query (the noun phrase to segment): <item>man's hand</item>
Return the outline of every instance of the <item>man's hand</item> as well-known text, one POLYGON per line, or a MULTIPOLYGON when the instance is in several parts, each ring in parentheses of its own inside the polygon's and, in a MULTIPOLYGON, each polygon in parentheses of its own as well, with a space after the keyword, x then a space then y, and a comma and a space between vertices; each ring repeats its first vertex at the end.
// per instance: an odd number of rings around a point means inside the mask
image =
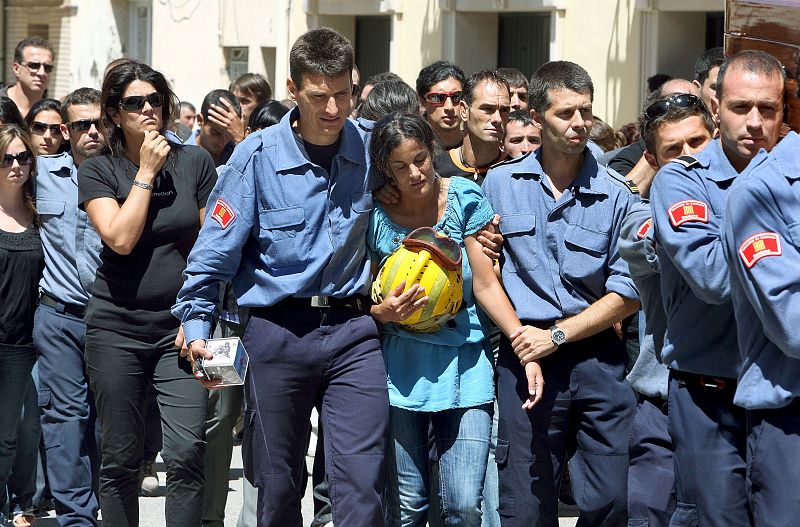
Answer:
POLYGON ((509 337, 513 350, 523 365, 525 365, 532 361, 541 359, 551 354, 557 350, 557 346, 553 342, 549 331, 543 330, 528 326, 521 326, 514 331, 509 337))
POLYGON ((384 205, 392 205, 397 204, 400 200, 400 194, 393 182, 387 180, 384 184, 373 192, 373 198, 384 205))
POLYGON ((544 388, 544 379, 541 368, 538 362, 532 361, 525 365, 525 373, 528 384, 528 389, 529 397, 522 405, 522 409, 529 410, 541 400, 544 388))
POLYGON ((493 260, 499 260, 504 239, 498 228, 501 219, 499 215, 495 214, 491 222, 478 232, 476 238, 482 244, 484 253, 493 260))
POLYGON ((220 387, 221 380, 217 379, 211 380, 206 378, 204 374, 194 366, 198 357, 209 358, 213 356, 211 352, 207 351, 205 340, 199 339, 194 340, 187 345, 181 326, 175 342, 176 347, 180 348, 180 356, 188 359, 192 366, 192 370, 195 378, 207 389, 212 389, 220 387))
POLYGON ((243 140, 245 127, 241 119, 237 114, 232 103, 224 98, 220 98, 221 105, 216 105, 212 104, 209 109, 208 116, 208 121, 214 123, 223 128, 227 131, 233 141, 237 144, 243 140))
POLYGON ((405 281, 403 281, 394 288, 380 305, 372 306, 371 313, 374 318, 383 324, 391 322, 397 322, 405 320, 428 303, 429 297, 424 295, 424 289, 418 284, 414 284, 404 293, 405 281))

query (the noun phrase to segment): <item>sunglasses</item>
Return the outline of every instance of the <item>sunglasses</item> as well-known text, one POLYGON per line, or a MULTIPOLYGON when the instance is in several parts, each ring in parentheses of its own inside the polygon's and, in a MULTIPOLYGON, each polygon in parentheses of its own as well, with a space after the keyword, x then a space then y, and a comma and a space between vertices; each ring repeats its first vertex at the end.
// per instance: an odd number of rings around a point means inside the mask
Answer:
POLYGON ((53 134, 60 133, 60 124, 49 124, 36 121, 33 121, 30 126, 32 132, 37 135, 42 135, 49 129, 53 134))
POLYGON ((29 151, 23 151, 15 155, 13 155, 6 153, 0 161, 0 167, 5 168, 11 167, 15 159, 20 165, 25 166, 31 165, 33 161, 33 154, 29 151))
POLYGON ((130 112, 141 110, 144 106, 145 102, 149 103, 151 107, 161 107, 164 103, 164 96, 158 92, 154 92, 144 96, 138 96, 140 95, 126 97, 121 100, 119 107, 124 110, 130 112))
POLYGON ((453 92, 432 92, 425 95, 424 98, 427 102, 437 106, 441 106, 445 104, 447 98, 450 98, 454 105, 458 104, 463 98, 463 91, 455 91, 453 92))
POLYGON ((67 127, 71 130, 77 132, 85 132, 89 130, 93 125, 97 129, 99 129, 100 119, 89 120, 91 119, 85 119, 67 123, 67 127))
POLYGON ((691 108, 702 108, 704 104, 700 98, 692 94, 673 94, 664 99, 656 101, 646 108, 644 114, 646 123, 664 115, 669 111, 670 107, 691 108))
POLYGON ((40 68, 44 68, 45 73, 50 74, 53 70, 55 65, 46 63, 36 62, 22 62, 21 64, 28 68, 32 73, 38 72, 40 68))

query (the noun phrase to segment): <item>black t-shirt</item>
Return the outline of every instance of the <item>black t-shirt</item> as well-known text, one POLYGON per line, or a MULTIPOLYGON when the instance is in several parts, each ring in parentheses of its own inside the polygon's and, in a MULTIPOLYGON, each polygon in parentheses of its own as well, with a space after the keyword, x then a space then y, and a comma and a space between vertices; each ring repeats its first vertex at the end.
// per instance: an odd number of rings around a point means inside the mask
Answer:
MULTIPOLYGON (((215 183, 217 176, 212 158, 206 151, 200 148, 171 144, 172 150, 168 159, 156 176, 143 232, 129 255, 121 255, 113 251, 104 242, 101 254, 101 262, 87 310, 86 323, 90 325, 127 334, 163 336, 175 330, 180 322, 171 315, 170 310, 183 283, 182 276, 190 252, 199 232, 199 209, 204 208, 215 183)), ((102 155, 87 160, 80 165, 78 173, 79 185, 79 202, 82 208, 87 200, 102 197, 112 197, 122 205, 129 194, 138 167, 125 157, 102 155)))
POLYGON ((19 234, 0 230, 0 299, 0 348, 4 346, 31 346, 34 314, 38 298, 38 285, 44 266, 44 255, 38 231, 34 228, 29 228, 19 234))
POLYGON ((640 140, 624 148, 615 156, 609 161, 607 166, 617 172, 621 175, 626 176, 640 160, 646 147, 643 140, 640 140))
POLYGON ((304 150, 311 162, 325 169, 330 175, 332 166, 333 159, 339 151, 341 140, 341 134, 333 144, 327 145, 316 145, 302 139, 300 135, 295 132, 294 136, 301 150, 304 150))

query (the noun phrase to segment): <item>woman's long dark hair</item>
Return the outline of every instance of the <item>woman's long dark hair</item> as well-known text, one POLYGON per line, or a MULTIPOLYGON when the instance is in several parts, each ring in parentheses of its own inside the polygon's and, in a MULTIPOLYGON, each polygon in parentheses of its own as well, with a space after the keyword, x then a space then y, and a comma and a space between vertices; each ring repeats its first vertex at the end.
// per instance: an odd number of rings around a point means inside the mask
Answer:
POLYGON ((253 132, 278 124, 282 118, 289 110, 279 102, 275 100, 271 100, 260 104, 255 108, 250 115, 247 125, 250 129, 253 132))
POLYGON ((8 96, 0 96, 0 124, 14 124, 22 128, 27 130, 28 126, 15 103, 8 96))
POLYGON ((177 116, 178 100, 163 74, 155 70, 148 65, 136 60, 129 59, 121 62, 107 71, 104 77, 101 90, 101 108, 103 109, 101 121, 101 131, 106 139, 106 146, 103 153, 109 153, 114 156, 124 156, 125 141, 122 129, 115 124, 111 117, 111 112, 119 110, 119 106, 125 90, 132 81, 138 80, 152 84, 158 93, 164 96, 164 103, 162 107, 162 123, 159 131, 162 135, 167 131, 168 127, 177 116))
POLYGON ((369 150, 372 165, 376 167, 387 179, 391 180, 393 176, 389 163, 389 159, 393 151, 406 139, 417 139, 428 149, 430 155, 433 156, 434 148, 434 133, 427 121, 417 113, 392 113, 376 123, 372 135, 369 150))
POLYGON ((32 163, 29 167, 29 175, 27 180, 23 186, 23 196, 25 207, 32 216, 34 225, 39 226, 39 217, 36 209, 35 200, 36 151, 31 137, 23 122, 22 126, 15 123, 9 123, 0 125, 0 159, 6 154, 10 144, 15 139, 19 139, 24 145, 27 151, 31 153, 33 157, 32 163))

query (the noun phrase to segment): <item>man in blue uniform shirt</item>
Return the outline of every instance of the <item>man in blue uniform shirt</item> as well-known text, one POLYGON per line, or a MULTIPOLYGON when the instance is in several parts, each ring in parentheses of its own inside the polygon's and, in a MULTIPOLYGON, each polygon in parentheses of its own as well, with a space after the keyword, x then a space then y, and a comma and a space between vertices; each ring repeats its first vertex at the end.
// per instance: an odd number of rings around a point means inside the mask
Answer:
POLYGON ((246 477, 259 489, 258 526, 301 527, 300 487, 312 406, 320 405, 325 435, 326 469, 330 482, 334 524, 346 526, 383 526, 382 501, 388 402, 385 371, 376 323, 369 315, 370 263, 366 252, 365 237, 375 184, 370 180, 363 139, 356 125, 347 119, 351 104, 353 49, 349 41, 331 29, 321 28, 303 34, 291 48, 288 90, 298 106, 277 125, 251 135, 237 147, 228 164, 219 169, 219 180, 209 200, 209 216, 189 257, 184 284, 172 313, 182 320, 190 360, 206 354, 204 341, 208 338, 220 283, 230 279, 239 305, 250 308, 251 317, 243 341, 250 358, 245 394, 248 408, 243 452, 246 477))
POLYGON ((45 268, 40 284, 41 293, 33 336, 39 357, 39 404, 42 409, 42 435, 47 454, 46 467, 60 525, 98 525, 97 472, 99 465, 95 409, 85 373, 84 352, 86 326, 83 319, 99 262, 101 241, 85 213, 78 208, 77 170, 80 163, 99 152, 104 140, 98 129, 100 116, 100 92, 89 88, 81 88, 66 96, 62 106, 62 134, 71 144, 71 153, 39 157, 37 165, 37 208, 42 222, 40 230, 45 257, 45 268))
POLYGON ((794 483, 800 480, 800 335, 797 328, 800 321, 800 197, 800 137, 793 131, 780 142, 768 156, 761 154, 753 162, 754 167, 738 180, 731 191, 725 210, 723 243, 731 272, 731 290, 743 363, 734 399, 735 404, 746 408, 748 417, 747 483, 755 526, 786 527, 797 525, 800 514, 800 503, 794 483))
POLYGON ((617 254, 620 223, 638 197, 624 178, 599 166, 587 147, 592 120, 593 84, 587 72, 576 64, 561 61, 544 64, 531 78, 529 99, 533 118, 542 127, 542 147, 534 153, 500 164, 489 172, 482 186, 495 211, 501 215, 500 230, 505 237, 501 260, 503 283, 521 320, 537 328, 538 343, 516 356, 509 340, 502 340, 498 361, 499 434, 496 455, 499 470, 500 516, 503 527, 541 525, 547 527, 558 526, 557 492, 565 460, 571 457, 570 472, 581 525, 625 525, 628 458, 627 438, 636 403, 633 392, 624 378, 627 353, 612 325, 639 310, 638 296, 625 263, 617 254), (542 401, 528 413, 520 405, 528 396, 522 362, 540 359, 547 385, 542 401))
POLYGON ((662 168, 651 187, 651 204, 661 270, 662 297, 667 319, 667 329, 661 358, 670 369, 669 402, 670 433, 673 439, 676 476, 677 506, 671 525, 746 526, 751 524, 745 482, 745 453, 746 425, 744 411, 732 403, 740 365, 728 270, 721 240, 721 216, 732 184, 761 148, 769 150, 777 143, 783 112, 784 72, 779 62, 767 53, 746 50, 734 56, 720 68, 716 97, 712 98, 719 121, 720 136, 695 157, 682 157, 662 168))

